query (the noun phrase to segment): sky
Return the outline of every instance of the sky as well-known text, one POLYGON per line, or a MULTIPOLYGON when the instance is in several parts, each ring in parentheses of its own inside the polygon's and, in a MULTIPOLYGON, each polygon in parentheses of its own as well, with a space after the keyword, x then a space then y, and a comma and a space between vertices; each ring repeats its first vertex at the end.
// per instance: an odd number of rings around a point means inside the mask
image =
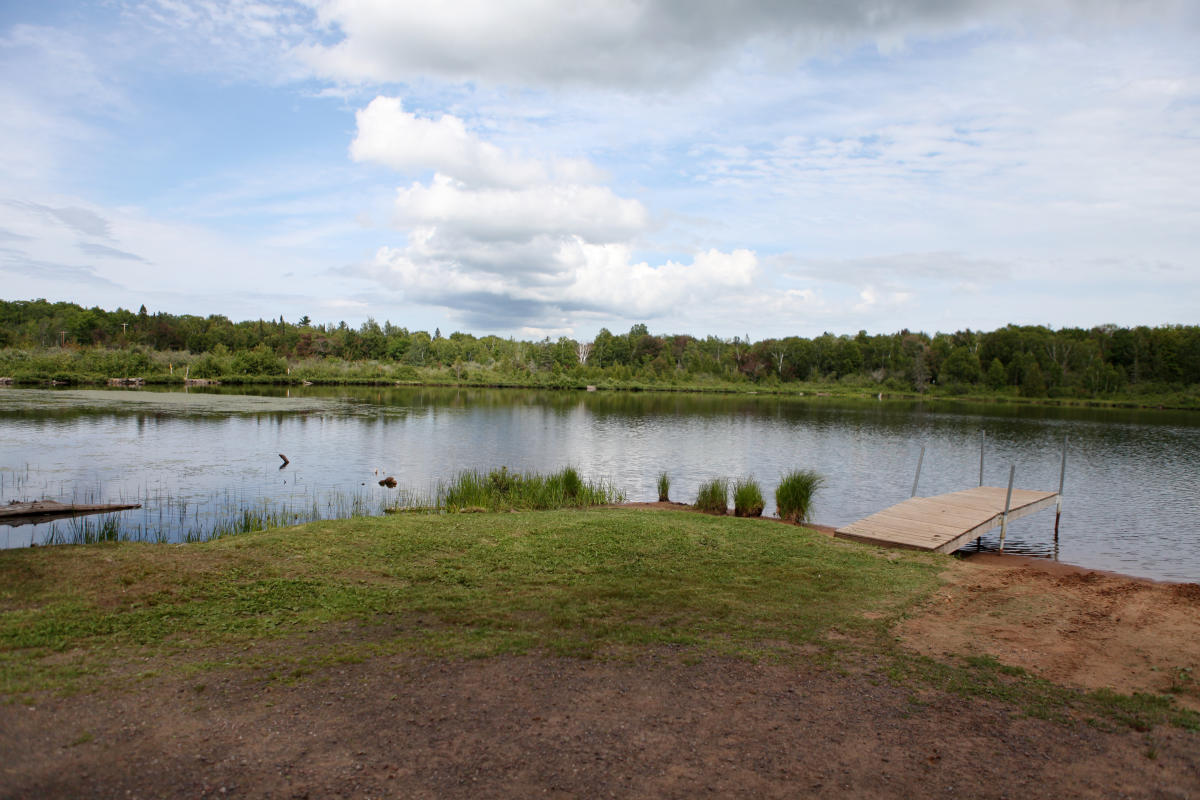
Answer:
POLYGON ((0 2, 0 296, 189 314, 359 325, 369 318, 428 331, 588 339, 604 326, 618 333, 641 321, 654 332, 744 337, 996 329, 1010 323, 1066 326, 1200 324, 1200 2, 1175 0, 576 0, 445 0, 435 3, 398 0, 98 0, 91 2, 0 2))

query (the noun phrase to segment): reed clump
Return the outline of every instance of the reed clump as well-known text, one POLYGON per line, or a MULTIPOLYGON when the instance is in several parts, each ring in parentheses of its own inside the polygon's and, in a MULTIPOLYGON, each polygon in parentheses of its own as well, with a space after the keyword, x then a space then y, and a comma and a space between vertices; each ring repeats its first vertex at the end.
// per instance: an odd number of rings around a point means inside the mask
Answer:
POLYGON ((660 473, 657 479, 657 489, 659 502, 669 502, 670 478, 666 471, 660 473))
POLYGON ((753 477, 736 480, 733 491, 734 501, 734 515, 740 517, 761 517, 764 509, 764 501, 760 485, 753 477))
POLYGON ((822 475, 812 470, 795 470, 785 475, 781 480, 775 494, 776 504, 780 518, 798 524, 803 524, 811 521, 812 504, 816 494, 826 481, 822 475))
POLYGON ((700 486, 695 506, 698 510, 708 513, 726 515, 728 508, 729 482, 726 478, 715 478, 700 486))
POLYGON ((603 481, 593 482, 583 480, 574 467, 567 467, 554 473, 544 474, 535 472, 521 473, 502 468, 485 473, 475 470, 464 470, 449 481, 437 486, 436 507, 444 511, 459 512, 471 510, 501 511, 508 510, 542 510, 614 504, 624 502, 625 494, 603 481))

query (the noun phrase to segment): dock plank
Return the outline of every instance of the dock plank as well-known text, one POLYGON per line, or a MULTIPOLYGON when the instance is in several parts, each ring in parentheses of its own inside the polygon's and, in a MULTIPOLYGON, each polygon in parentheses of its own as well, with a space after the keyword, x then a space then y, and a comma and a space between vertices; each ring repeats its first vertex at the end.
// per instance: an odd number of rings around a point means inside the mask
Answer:
MULTIPOLYGON (((949 553, 1002 524, 1007 493, 1007 487, 978 487, 934 497, 911 498, 837 530, 834 535, 842 538, 879 545, 949 553)), ((1009 521, 1034 513, 1055 503, 1058 496, 1056 492, 1014 489, 1008 516, 1009 521)))

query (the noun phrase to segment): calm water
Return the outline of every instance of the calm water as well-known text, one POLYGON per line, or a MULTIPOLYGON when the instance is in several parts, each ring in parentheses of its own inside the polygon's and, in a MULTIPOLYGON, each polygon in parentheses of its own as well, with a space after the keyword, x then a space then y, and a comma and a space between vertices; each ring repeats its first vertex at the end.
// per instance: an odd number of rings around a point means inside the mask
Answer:
MULTIPOLYGON (((206 392, 0 390, 0 501, 53 498, 65 501, 144 502, 144 508, 119 515, 122 530, 144 538, 180 539, 246 507, 301 512, 307 516, 337 516, 356 509, 373 514, 399 494, 376 485, 381 477, 395 475, 403 491, 422 495, 463 468, 554 469, 572 463, 586 478, 610 480, 633 500, 655 500, 654 477, 666 469, 672 477, 672 500, 693 501, 700 482, 715 476, 756 476, 770 497, 781 474, 793 468, 817 468, 828 480, 816 503, 815 520, 832 525, 845 524, 909 497, 920 447, 927 447, 918 494, 929 495, 977 486, 981 432, 986 432, 985 483, 1004 486, 1012 463, 1018 488, 1052 490, 1058 487, 1062 439, 1069 438, 1064 510, 1058 543, 1054 543, 1052 509, 1013 523, 1005 545, 1008 550, 1160 579, 1200 581, 1200 415, 1190 413, 786 399, 777 397, 408 389, 312 389, 270 390, 252 396, 206 392), (279 452, 292 461, 281 471, 279 452)), ((0 527, 0 547, 68 539, 82 522, 0 527)), ((985 548, 997 545, 996 533, 984 538, 985 548)))

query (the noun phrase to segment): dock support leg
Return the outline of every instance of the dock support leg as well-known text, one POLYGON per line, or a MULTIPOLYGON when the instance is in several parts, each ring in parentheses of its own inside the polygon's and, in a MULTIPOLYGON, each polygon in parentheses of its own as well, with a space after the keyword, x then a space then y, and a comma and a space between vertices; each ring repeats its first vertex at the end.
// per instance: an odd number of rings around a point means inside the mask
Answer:
POLYGON ((919 457, 911 495, 912 497, 916 497, 917 489, 922 466, 924 454, 925 454, 925 446, 922 446, 919 457))
POLYGON ((1010 465, 1010 474, 1008 484, 1004 514, 1002 519, 1000 539, 1000 552, 1003 552, 1004 548, 1009 513, 1011 506, 1012 491, 1015 473, 1015 465, 1010 465))
POLYGON ((986 431, 981 431, 980 465, 979 468, 979 486, 983 487, 984 469, 984 455, 986 435, 986 431))
POLYGON ((1064 435, 1062 454, 1062 459, 1060 471, 1060 484, 1056 501, 1056 510, 1055 525, 1054 529, 1056 544, 1059 530, 1059 525, 1061 514, 1063 492, 1065 480, 1065 472, 1067 456, 1067 437, 1064 435))

